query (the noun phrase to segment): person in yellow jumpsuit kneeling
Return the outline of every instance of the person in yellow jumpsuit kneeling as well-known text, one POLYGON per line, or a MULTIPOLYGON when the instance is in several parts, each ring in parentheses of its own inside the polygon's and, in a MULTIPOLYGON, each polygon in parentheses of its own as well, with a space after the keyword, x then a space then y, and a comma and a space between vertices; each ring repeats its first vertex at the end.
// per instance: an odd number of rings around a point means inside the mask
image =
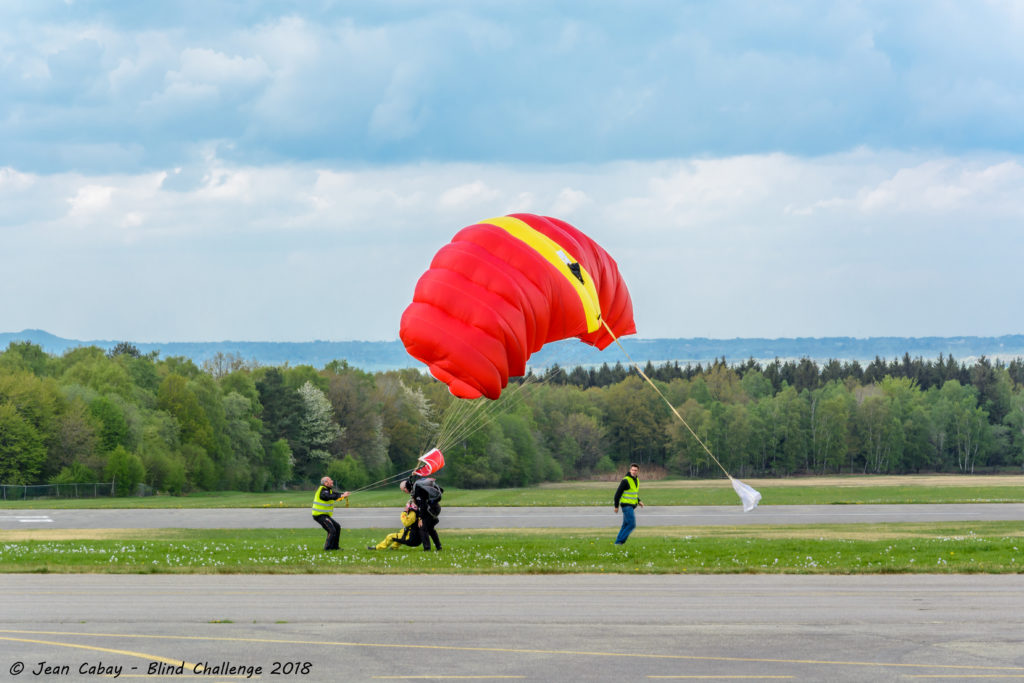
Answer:
POLYGON ((368 546, 369 550, 397 549, 403 545, 416 546, 421 543, 420 533, 417 524, 417 513, 415 503, 410 499, 401 514, 403 529, 397 532, 390 534, 382 541, 375 546, 368 546))

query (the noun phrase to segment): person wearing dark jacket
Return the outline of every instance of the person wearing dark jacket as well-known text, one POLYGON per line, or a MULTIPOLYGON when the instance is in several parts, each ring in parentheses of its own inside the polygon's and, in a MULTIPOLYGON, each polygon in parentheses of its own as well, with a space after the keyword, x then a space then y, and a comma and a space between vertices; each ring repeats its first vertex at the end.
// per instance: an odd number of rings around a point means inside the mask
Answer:
POLYGON ((350 495, 348 491, 340 493, 333 490, 334 483, 330 477, 325 476, 321 480, 321 484, 315 493, 312 508, 313 519, 328 532, 324 547, 324 551, 339 550, 338 546, 341 527, 333 518, 334 505, 336 500, 346 499, 350 495))
POLYGON ((431 541, 432 539, 437 551, 443 550, 436 529, 441 508, 439 503, 441 490, 433 479, 409 479, 401 482, 400 487, 402 491, 411 495, 417 507, 418 515, 417 525, 420 531, 424 551, 431 551, 431 541), (436 491, 436 497, 431 495, 431 488, 436 491))
POLYGON ((639 489, 638 478, 639 465, 632 463, 627 474, 620 483, 614 497, 614 509, 617 514, 621 506, 623 517, 623 521, 614 545, 623 545, 636 526, 635 517, 635 509, 637 505, 644 508, 644 504, 640 499, 638 493, 639 489))

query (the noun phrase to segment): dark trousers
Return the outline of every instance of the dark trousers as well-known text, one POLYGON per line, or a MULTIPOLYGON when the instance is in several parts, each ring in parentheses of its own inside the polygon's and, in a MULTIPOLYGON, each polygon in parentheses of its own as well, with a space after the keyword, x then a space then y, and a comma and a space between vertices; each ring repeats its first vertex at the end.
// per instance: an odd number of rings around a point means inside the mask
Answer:
POLYGON ((395 540, 400 544, 408 546, 416 546, 421 544, 421 536, 419 527, 415 525, 406 529, 405 529, 401 537, 395 540))
POLYGON ((314 520, 323 527, 327 534, 327 538, 324 547, 324 551, 340 549, 338 545, 341 527, 331 516, 324 514, 313 516, 314 520))
POLYGON ((431 541, 432 539, 438 551, 441 550, 441 543, 435 528, 438 521, 438 519, 425 513, 421 518, 422 522, 422 527, 420 528, 423 544, 423 548, 426 552, 431 550, 431 541))

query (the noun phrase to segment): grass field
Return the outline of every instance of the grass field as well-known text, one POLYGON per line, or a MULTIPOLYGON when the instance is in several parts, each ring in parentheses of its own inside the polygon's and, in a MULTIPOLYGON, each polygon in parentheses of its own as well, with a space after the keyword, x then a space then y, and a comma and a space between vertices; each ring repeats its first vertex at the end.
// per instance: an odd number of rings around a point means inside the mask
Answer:
POLYGON ((949 523, 700 528, 692 527, 639 528, 623 548, 612 546, 614 532, 577 529, 506 530, 441 530, 445 551, 426 553, 417 548, 382 551, 365 550, 385 536, 383 531, 365 529, 343 530, 341 552, 323 553, 323 533, 316 529, 286 530, 112 530, 90 531, 64 530, 0 531, 0 572, 109 573, 379 573, 510 574, 621 573, 640 574, 733 573, 865 574, 892 573, 1024 573, 1024 525, 1013 521, 961 524, 949 523))
MULTIPOLYGON (((344 529, 339 553, 322 553, 323 532, 315 528, 291 530, 75 530, 43 529, 0 531, 0 572, 109 573, 439 573, 451 574, 576 573, 684 574, 689 573, 1024 573, 1024 522, 966 522, 962 523, 701 527, 640 527, 623 549, 612 546, 615 530, 569 529, 509 530, 440 530, 446 547, 443 553, 425 553, 418 549, 366 551, 386 534, 382 530, 344 529)), ((815 504, 1024 502, 1024 476, 975 477, 937 475, 914 477, 840 477, 781 480, 744 480, 763 492, 762 505, 815 504)), ((268 494, 216 493, 120 499, 44 500, 0 503, 0 509, 204 507, 308 507, 311 491, 268 494)), ((446 506, 550 506, 609 505, 616 482, 557 483, 525 489, 446 490, 446 506)), ((642 482, 642 498, 651 505, 739 505, 738 498, 726 480, 688 481, 642 482)), ((352 507, 399 507, 405 497, 393 487, 354 495, 352 507)))
MULTIPOLYGON (((830 504, 994 503, 1024 502, 1024 478, 1023 474, 990 476, 927 475, 919 476, 861 476, 783 479, 744 479, 763 494, 761 505, 830 504)), ((139 498, 40 499, 27 501, 0 501, 0 509, 137 508, 308 507, 312 494, 312 490, 272 493, 221 492, 139 498)), ((517 489, 462 490, 446 486, 445 505, 475 507, 516 506, 604 506, 611 502, 617 482, 560 483, 517 489)), ((726 479, 684 480, 641 481, 641 498, 651 505, 734 505, 739 500, 726 479)), ((394 485, 387 488, 353 494, 350 505, 354 507, 392 507, 401 504, 402 495, 394 485)))

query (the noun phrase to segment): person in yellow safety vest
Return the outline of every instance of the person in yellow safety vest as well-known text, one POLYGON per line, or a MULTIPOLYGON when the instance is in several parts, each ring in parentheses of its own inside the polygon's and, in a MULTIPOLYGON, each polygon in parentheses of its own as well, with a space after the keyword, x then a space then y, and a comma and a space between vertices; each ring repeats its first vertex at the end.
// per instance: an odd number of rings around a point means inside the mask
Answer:
POLYGON ((346 499, 350 495, 348 491, 340 493, 333 490, 334 483, 330 477, 326 476, 321 479, 321 484, 315 493, 312 506, 312 517, 327 533, 327 538, 324 547, 324 551, 339 550, 338 545, 341 527, 332 517, 336 500, 346 499))
POLYGON ((417 507, 414 501, 410 499, 401 514, 402 530, 388 535, 385 539, 375 546, 367 546, 368 550, 396 549, 403 545, 412 546, 421 545, 420 531, 417 525, 417 507))
POLYGON ((636 506, 644 507, 644 503, 640 500, 638 478, 639 464, 632 463, 627 474, 620 483, 614 497, 614 507, 616 514, 622 507, 623 521, 619 532, 614 545, 623 545, 636 526, 635 515, 636 506))

